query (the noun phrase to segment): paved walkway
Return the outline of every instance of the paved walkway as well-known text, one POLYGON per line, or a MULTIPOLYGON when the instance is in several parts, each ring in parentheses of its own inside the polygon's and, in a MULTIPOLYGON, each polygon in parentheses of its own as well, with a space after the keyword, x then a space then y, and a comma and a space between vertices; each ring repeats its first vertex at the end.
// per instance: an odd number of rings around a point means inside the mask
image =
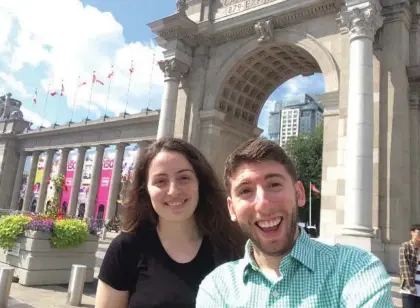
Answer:
MULTIPOLYGON (((22 286, 17 283, 13 283, 10 294, 11 296, 8 307, 11 308, 70 308, 70 305, 66 305, 67 295, 67 285, 36 287, 26 287, 22 286)), ((95 276, 96 278, 104 256, 110 242, 116 235, 116 233, 107 233, 107 239, 100 241, 96 258, 95 276)), ((96 281, 85 285, 84 294, 81 307, 94 307, 96 287, 96 281)), ((392 290, 395 308, 401 308, 402 304, 399 292, 399 278, 393 275, 392 280, 392 290)))

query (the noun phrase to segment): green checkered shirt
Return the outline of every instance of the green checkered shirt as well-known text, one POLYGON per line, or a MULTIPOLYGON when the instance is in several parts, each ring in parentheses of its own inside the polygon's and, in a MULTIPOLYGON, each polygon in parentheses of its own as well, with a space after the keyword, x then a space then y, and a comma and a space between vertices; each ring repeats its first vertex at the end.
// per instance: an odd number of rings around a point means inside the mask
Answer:
POLYGON ((281 276, 275 281, 268 279, 259 269, 252 256, 252 247, 249 240, 246 245, 244 258, 237 261, 226 263, 218 267, 203 280, 200 286, 196 301, 196 308, 215 308, 246 307, 259 308, 282 307, 288 308, 301 307, 320 307, 324 308, 337 307, 374 307, 383 308, 394 307, 391 292, 391 280, 380 260, 372 254, 353 247, 338 245, 331 246, 310 239, 306 232, 302 228, 300 234, 290 254, 283 258, 280 265, 281 276))

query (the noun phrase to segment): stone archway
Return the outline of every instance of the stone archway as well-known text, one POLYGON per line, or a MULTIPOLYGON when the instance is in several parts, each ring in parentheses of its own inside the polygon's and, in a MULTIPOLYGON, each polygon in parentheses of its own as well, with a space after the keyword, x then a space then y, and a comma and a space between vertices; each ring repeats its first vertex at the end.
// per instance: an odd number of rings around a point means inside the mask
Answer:
MULTIPOLYGON (((262 132, 257 126, 259 115, 267 99, 275 89, 288 80, 299 75, 308 76, 314 73, 322 73, 324 77, 325 89, 327 93, 338 93, 340 85, 340 72, 335 60, 329 51, 313 37, 306 33, 296 30, 282 29, 273 32, 272 38, 267 42, 262 43, 254 39, 245 43, 225 56, 215 70, 217 74, 212 78, 212 82, 206 94, 202 113, 201 134, 198 145, 201 149, 212 162, 219 174, 223 168, 223 162, 229 153, 238 145, 247 139, 258 135, 262 132)), ((335 142, 334 139, 326 142, 335 142)))
MULTIPOLYGON (((307 33, 296 30, 282 29, 274 32, 273 42, 266 44, 261 44, 256 40, 252 40, 246 43, 228 55, 219 67, 218 72, 209 90, 210 95, 207 95, 205 104, 206 108, 211 108, 212 102, 217 102, 223 90, 220 90, 225 83, 229 81, 230 75, 234 75, 243 65, 257 71, 267 68, 271 71, 269 76, 264 72, 260 72, 260 76, 264 76, 266 80, 264 82, 265 86, 276 85, 275 87, 268 87, 264 89, 262 97, 258 100, 263 104, 270 93, 280 85, 289 79, 299 75, 309 75, 316 72, 323 72, 325 87, 325 92, 334 92, 339 90, 340 83, 339 76, 340 76, 339 69, 331 53, 320 43, 313 37, 307 33), (284 67, 291 73, 282 75, 281 72, 276 72, 275 69, 284 67), (251 66, 261 62, 269 65, 257 67, 251 66), (278 78, 273 81, 268 80, 271 76, 278 78), (215 100, 214 93, 218 93, 215 100), (283 57, 289 57, 286 61, 283 57)), ((213 106, 218 110, 219 106, 213 106)))

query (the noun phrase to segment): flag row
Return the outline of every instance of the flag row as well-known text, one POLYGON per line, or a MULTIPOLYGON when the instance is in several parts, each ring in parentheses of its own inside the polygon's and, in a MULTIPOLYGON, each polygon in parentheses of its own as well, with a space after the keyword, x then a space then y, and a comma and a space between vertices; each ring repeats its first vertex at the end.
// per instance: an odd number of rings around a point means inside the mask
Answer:
MULTIPOLYGON (((47 89, 46 96, 48 99, 48 96, 64 96, 65 94, 64 80, 62 78, 61 82, 61 86, 60 90, 51 90, 51 84, 49 84, 47 89)), ((103 85, 105 84, 103 80, 97 78, 96 73, 96 71, 93 71, 92 75, 91 90, 92 92, 93 85, 97 83, 98 84, 103 85)), ((79 75, 77 82, 76 93, 79 88, 87 85, 89 83, 86 81, 81 81, 81 79, 79 75)), ((114 76, 114 67, 112 64, 111 67, 110 71, 107 76, 111 83, 111 80, 114 76)), ((38 94, 38 89, 36 88, 34 92, 33 100, 33 104, 37 104, 38 94)), ((134 71, 134 63, 135 62, 131 61, 131 65, 129 69, 130 79, 134 71)))

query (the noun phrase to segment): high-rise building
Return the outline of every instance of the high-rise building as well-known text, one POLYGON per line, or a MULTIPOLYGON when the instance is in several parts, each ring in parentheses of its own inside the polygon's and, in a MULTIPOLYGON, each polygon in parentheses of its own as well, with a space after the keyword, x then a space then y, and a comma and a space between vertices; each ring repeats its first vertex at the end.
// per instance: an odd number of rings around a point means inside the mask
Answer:
POLYGON ((282 146, 292 137, 301 134, 308 133, 314 130, 318 124, 323 120, 323 107, 318 103, 314 97, 308 94, 303 94, 298 96, 280 101, 276 101, 272 110, 269 115, 268 131, 269 139, 276 141, 282 146))

